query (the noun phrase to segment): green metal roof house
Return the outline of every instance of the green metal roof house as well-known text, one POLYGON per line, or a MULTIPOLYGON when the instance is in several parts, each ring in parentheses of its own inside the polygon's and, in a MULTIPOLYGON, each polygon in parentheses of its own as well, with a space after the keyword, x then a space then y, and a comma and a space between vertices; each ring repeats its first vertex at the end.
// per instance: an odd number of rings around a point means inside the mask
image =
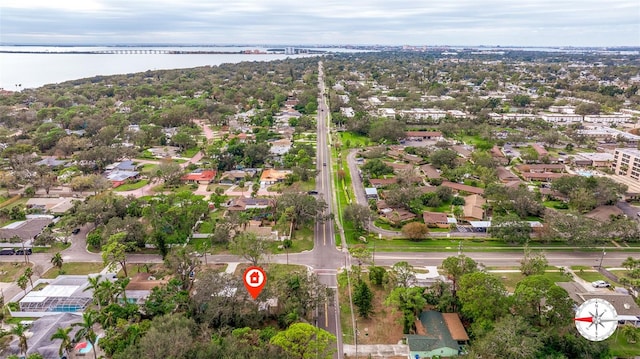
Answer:
POLYGON ((412 335, 405 335, 406 341, 410 351, 409 359, 442 358, 454 357, 465 353, 463 345, 469 340, 468 336, 461 323, 457 313, 442 313, 434 311, 423 311, 419 317, 419 322, 416 323, 418 334, 412 335))

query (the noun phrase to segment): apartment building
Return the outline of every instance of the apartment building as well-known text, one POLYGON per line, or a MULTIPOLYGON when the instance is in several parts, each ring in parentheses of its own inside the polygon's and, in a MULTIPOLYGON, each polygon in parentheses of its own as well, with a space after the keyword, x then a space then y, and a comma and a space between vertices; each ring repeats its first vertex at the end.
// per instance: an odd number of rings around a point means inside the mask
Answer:
POLYGON ((637 181, 640 180, 640 150, 628 148, 616 148, 614 153, 614 157, 612 165, 612 169, 616 175, 620 175, 629 177, 637 181))

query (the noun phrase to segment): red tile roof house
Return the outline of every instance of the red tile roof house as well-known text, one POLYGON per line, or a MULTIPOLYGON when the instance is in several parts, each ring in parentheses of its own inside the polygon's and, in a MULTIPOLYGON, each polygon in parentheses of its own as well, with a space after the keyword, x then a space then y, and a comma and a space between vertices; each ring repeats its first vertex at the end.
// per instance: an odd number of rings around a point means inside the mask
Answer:
POLYGON ((454 182, 445 181, 440 185, 453 189, 454 191, 461 192, 465 192, 473 194, 480 194, 480 195, 484 193, 484 189, 454 182))
POLYGON ((182 177, 181 176, 181 180, 187 183, 208 184, 212 183, 216 177, 217 171, 213 170, 196 170, 182 177))
POLYGON ((537 153, 539 156, 541 158, 548 155, 549 153, 542 145, 535 143, 530 146, 537 152, 537 153))
POLYGON ((393 178, 374 179, 370 179, 369 181, 372 187, 376 188, 380 188, 388 186, 397 183, 397 178, 393 177, 393 178))
POLYGON ((424 211, 423 214, 424 223, 429 227, 445 228, 449 228, 449 225, 446 213, 436 212, 432 212, 424 211))

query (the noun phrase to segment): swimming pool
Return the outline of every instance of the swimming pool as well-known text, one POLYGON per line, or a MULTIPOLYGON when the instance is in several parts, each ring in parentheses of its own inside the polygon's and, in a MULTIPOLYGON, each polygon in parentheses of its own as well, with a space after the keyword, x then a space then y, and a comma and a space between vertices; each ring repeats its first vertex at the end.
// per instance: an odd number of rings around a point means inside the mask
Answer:
POLYGON ((49 311, 54 312, 77 312, 82 310, 83 309, 83 305, 59 305, 49 309, 49 311))
POLYGON ((585 177, 592 177, 593 175, 594 174, 590 171, 584 170, 576 170, 575 172, 579 175, 585 177))
MULTIPOLYGON (((93 347, 93 346, 90 342, 86 342, 86 346, 82 348, 78 349, 78 353, 81 354, 86 354, 90 353, 93 347)), ((96 340, 95 344, 97 345, 100 338, 99 335, 97 338, 96 336, 96 340)))

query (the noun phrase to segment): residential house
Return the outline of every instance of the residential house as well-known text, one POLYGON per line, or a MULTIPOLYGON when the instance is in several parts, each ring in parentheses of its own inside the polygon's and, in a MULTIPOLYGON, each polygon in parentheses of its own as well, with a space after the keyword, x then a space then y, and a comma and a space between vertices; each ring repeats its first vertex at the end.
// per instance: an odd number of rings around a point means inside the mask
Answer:
POLYGON ((61 160, 57 159, 54 157, 43 157, 40 161, 33 163, 37 166, 46 166, 52 168, 60 167, 64 165, 64 164, 68 162, 67 160, 61 160))
POLYGON ((227 209, 230 211, 243 211, 249 209, 264 209, 269 207, 274 204, 273 200, 266 198, 254 198, 238 197, 227 202, 227 209))
POLYGON ((455 145, 450 148, 454 151, 457 152, 458 155, 466 159, 471 157, 473 147, 469 146, 457 145, 455 145))
POLYGON ((420 169, 426 177, 430 179, 434 179, 441 178, 440 172, 432 165, 430 164, 425 164, 420 166, 420 169))
POLYGON ((480 195, 484 193, 484 189, 467 185, 448 181, 444 181, 441 185, 447 187, 448 187, 457 192, 463 192, 480 195))
POLYGON ((105 171, 136 171, 138 167, 132 160, 123 160, 125 161, 115 162, 105 167, 105 171))
POLYGON ((365 188, 365 195, 367 199, 372 199, 377 200, 378 198, 378 193, 377 188, 373 187, 375 188, 365 188))
POLYGON ((413 169, 413 165, 405 163, 389 162, 385 161, 384 163, 389 166, 392 167, 395 173, 402 171, 412 170, 413 169))
POLYGON ((544 172, 541 173, 537 172, 523 172, 521 174, 526 181, 552 182, 554 180, 561 177, 568 176, 573 176, 572 174, 566 173, 544 172))
POLYGON ((403 223, 412 220, 416 218, 415 214, 407 210, 399 208, 394 208, 390 211, 383 212, 383 217, 387 219, 389 222, 396 223, 403 223))
MULTIPOLYGON (((74 338, 75 334, 79 329, 75 324, 79 324, 83 318, 73 313, 58 313, 60 314, 48 315, 34 321, 32 325, 27 330, 27 350, 26 354, 29 355, 39 353, 44 359, 57 359, 70 357, 68 352, 64 351, 62 357, 59 353, 60 347, 60 340, 56 339, 51 339, 52 335, 60 328, 73 328, 69 334, 70 338, 74 338)), ((22 354, 19 343, 19 338, 15 337, 7 349, 5 355, 13 354, 17 355, 22 354)))
POLYGON ((34 210, 38 210, 42 213, 61 214, 65 213, 73 207, 73 202, 79 199, 77 199, 66 197, 58 197, 56 198, 31 198, 27 201, 26 206, 29 209, 34 210))
POLYGON ((269 148, 269 152, 274 155, 279 156, 281 156, 287 153, 291 150, 292 146, 292 141, 289 139, 278 139, 280 140, 272 141, 271 143, 271 147, 269 148))
POLYGON ((411 141, 412 141, 434 140, 438 141, 443 139, 443 136, 441 132, 437 131, 408 131, 407 130, 405 139, 411 141))
POLYGON ((261 175, 260 182, 261 187, 265 187, 271 185, 281 182, 283 182, 287 175, 293 173, 289 170, 264 169, 261 175))
POLYGON ((449 222, 446 213, 423 211, 423 217, 424 223, 429 227, 445 228, 449 228, 449 222))
POLYGON ((34 239, 43 232, 43 230, 53 222, 53 216, 37 216, 39 217, 29 218, 23 221, 14 222, 0 229, 0 239, 8 240, 15 237, 19 238, 22 242, 34 239))
POLYGON ((387 152, 387 156, 396 160, 418 165, 423 163, 424 159, 420 156, 415 155, 404 152, 404 147, 394 146, 387 152))
POLYGON ((246 169, 242 170, 234 170, 226 171, 221 174, 220 181, 221 184, 237 184, 241 181, 254 177, 257 171, 253 169, 251 170, 246 169))
POLYGON ((483 220, 485 216, 485 212, 484 205, 486 204, 486 200, 481 196, 477 194, 473 194, 465 197, 465 204, 463 208, 463 218, 468 221, 471 220, 483 220))
POLYGON ((372 179, 369 180, 369 181, 372 187, 377 188, 383 188, 390 185, 397 183, 397 178, 393 178, 372 179))
POLYGON ((505 156, 497 145, 494 145, 490 152, 491 155, 494 160, 495 161, 499 164, 503 166, 508 164, 509 163, 509 159, 505 156))
POLYGON ((204 184, 209 184, 213 182, 216 176, 217 172, 216 170, 210 170, 196 169, 190 173, 183 176, 181 180, 187 183, 204 184))
POLYGON ((419 318, 416 322, 417 334, 413 335, 406 335, 405 338, 410 351, 408 359, 444 358, 448 358, 461 355, 466 352, 465 346, 469 339, 465 329, 456 313, 442 313, 434 311, 425 311, 420 314, 419 318))
POLYGON ((507 183, 514 181, 516 181, 520 182, 520 178, 514 174, 509 170, 503 166, 499 166, 496 170, 497 170, 497 174, 498 178, 501 182, 506 184, 507 183))
POLYGON ((566 166, 563 164, 525 164, 516 166, 516 169, 522 173, 527 172, 541 173, 550 172, 554 172, 558 173, 561 172, 565 172, 566 166))
POLYGON ((570 298, 578 305, 590 299, 597 298, 603 299, 611 303, 616 310, 619 321, 619 323, 628 323, 633 325, 640 326, 640 308, 631 295, 617 292, 590 292, 584 289, 580 284, 573 282, 560 282, 556 283, 568 292, 570 298))
POLYGON ((351 118, 355 116, 355 112, 353 108, 351 107, 341 107, 340 110, 341 114, 348 118, 351 118))
POLYGON ((388 108, 380 108, 378 111, 378 115, 382 117, 393 119, 396 115, 396 111, 394 109, 388 108))
POLYGON ((169 281, 166 279, 157 279, 149 273, 136 273, 131 279, 131 280, 124 290, 129 303, 134 303, 140 305, 144 304, 154 288, 165 284, 169 281))
POLYGON ((119 170, 117 171, 113 171, 107 174, 106 178, 112 182, 113 188, 115 188, 131 180, 135 180, 139 178, 139 172, 135 171, 123 171, 119 170))
POLYGON ((530 146, 536 151, 537 155, 538 153, 538 158, 542 158, 549 155, 548 151, 541 145, 536 143, 535 143, 530 146))

